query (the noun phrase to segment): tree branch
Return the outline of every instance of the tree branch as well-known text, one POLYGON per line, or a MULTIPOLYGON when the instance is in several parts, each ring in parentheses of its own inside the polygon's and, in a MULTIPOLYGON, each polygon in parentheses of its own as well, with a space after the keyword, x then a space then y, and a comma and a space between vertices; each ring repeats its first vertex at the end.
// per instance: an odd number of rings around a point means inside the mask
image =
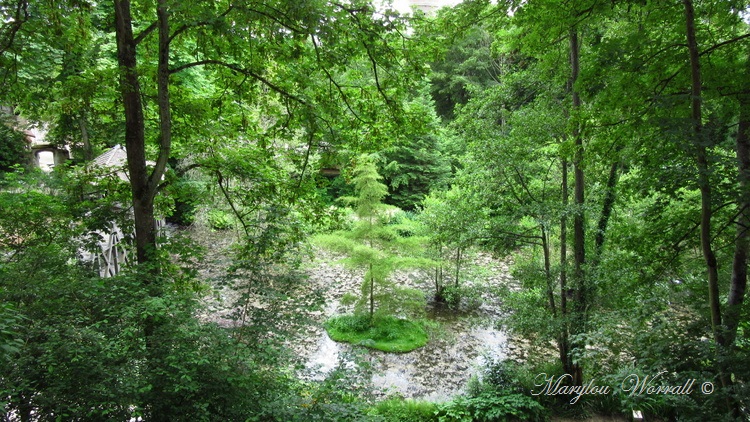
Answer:
POLYGON ((235 4, 231 4, 226 10, 212 19, 203 21, 196 22, 192 24, 185 24, 178 28, 173 32, 169 38, 170 43, 179 35, 188 29, 197 27, 201 26, 205 26, 209 25, 219 19, 223 18, 228 14, 235 8, 235 4))
POLYGON ((748 33, 741 36, 721 42, 701 52, 699 55, 702 56, 705 54, 709 54, 715 50, 724 46, 744 39, 750 37, 750 33, 748 33))
MULTIPOLYGON (((341 96, 343 101, 347 108, 353 115, 356 119, 363 123, 371 123, 361 118, 359 114, 354 110, 348 100, 348 98, 343 91, 342 87, 334 78, 330 73, 326 67, 321 66, 322 70, 326 75, 329 81, 334 85, 341 96)), ((321 62, 321 59, 318 44, 314 36, 311 37, 314 48, 318 62, 321 62)))
POLYGON ((158 21, 152 22, 149 26, 136 36, 134 40, 135 44, 136 45, 137 45, 158 27, 158 21))
POLYGON ((215 170, 219 187, 228 203, 234 214, 240 222, 247 237, 250 235, 250 229, 246 223, 243 216, 236 207, 230 196, 224 183, 224 179, 222 174, 219 170, 215 170))
POLYGON ((234 64, 212 59, 207 59, 178 66, 169 70, 170 75, 186 69, 193 67, 208 65, 215 65, 222 66, 242 74, 252 77, 261 82, 272 90, 287 98, 307 106, 307 102, 301 98, 293 94, 274 84, 264 77, 248 69, 242 68, 241 66, 234 64))
POLYGON ((26 0, 17 0, 15 15, 12 22, 9 23, 9 30, 7 34, 3 34, 5 39, 0 47, 0 55, 1 55, 12 46, 14 40, 16 35, 20 30, 22 25, 29 20, 28 3, 26 0))
MULTIPOLYGON (((727 45, 744 39, 750 37, 750 33, 728 40, 722 42, 712 46, 703 51, 698 53, 699 57, 712 52, 722 47, 727 45)), ((684 68, 682 65, 678 70, 665 79, 661 80, 657 86, 657 92, 660 94, 667 86, 684 68), (661 86, 660 90, 658 87, 661 86)), ((686 44, 679 44, 683 46, 686 46, 686 44)))
POLYGON ((169 20, 170 12, 167 5, 166 0, 158 0, 157 10, 159 34, 158 61, 157 78, 157 99, 159 114, 160 135, 159 140, 159 152, 155 166, 149 178, 148 185, 150 190, 155 192, 165 172, 168 159, 170 154, 172 134, 171 124, 171 111, 169 91, 169 58, 170 54, 169 41, 169 20))

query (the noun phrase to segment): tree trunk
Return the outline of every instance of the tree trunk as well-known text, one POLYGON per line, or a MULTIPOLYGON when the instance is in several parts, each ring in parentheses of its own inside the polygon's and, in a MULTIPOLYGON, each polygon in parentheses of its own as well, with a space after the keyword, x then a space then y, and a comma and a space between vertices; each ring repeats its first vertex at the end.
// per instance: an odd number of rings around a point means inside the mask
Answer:
POLYGON ((87 125, 86 118, 86 112, 82 110, 79 120, 79 126, 81 133, 81 138, 83 145, 83 154, 85 162, 90 162, 93 158, 93 150, 90 142, 87 125))
POLYGON ((552 278, 550 256, 549 237, 546 229, 542 225, 541 230, 541 236, 543 252, 545 281, 547 290, 548 302, 551 313, 555 319, 557 315, 556 303, 554 295, 554 282, 552 278))
POLYGON ((701 195, 700 240, 702 253, 706 264, 708 280, 708 296, 714 340, 717 344, 717 365, 719 378, 723 387, 727 392, 727 408, 735 414, 739 412, 737 405, 728 394, 733 384, 728 372, 725 356, 728 351, 720 307, 718 266, 711 242, 712 206, 711 208, 712 190, 709 178, 709 168, 707 154, 707 134, 703 133, 702 120, 702 80, 695 25, 694 8, 691 0, 683 0, 685 12, 687 45, 690 63, 691 85, 691 114, 693 143, 695 150, 698 173, 698 185, 701 195))
MULTIPOLYGON (((126 0, 115 0, 115 25, 118 56, 120 87, 125 117, 125 141, 128 169, 132 195, 135 232, 136 256, 139 265, 145 265, 146 271, 142 272, 142 283, 150 286, 149 293, 153 298, 163 293, 155 275, 159 270, 156 260, 156 224, 154 216, 154 198, 166 166, 171 140, 171 122, 169 98, 169 36, 168 13, 165 0, 160 0, 157 9, 159 36, 159 60, 157 74, 157 97, 160 121, 160 150, 154 170, 149 174, 146 166, 145 143, 145 124, 137 64, 137 43, 133 35, 130 2, 126 0)), ((164 399, 168 386, 164 385, 164 379, 159 374, 161 345, 158 339, 158 332, 161 325, 158 316, 151 315, 146 318, 143 327, 148 361, 146 367, 151 377, 151 390, 148 395, 149 420, 158 421, 167 420, 170 409, 165 408, 164 399)))
POLYGON ((142 264, 152 261, 156 247, 156 225, 154 217, 154 199, 157 189, 165 170, 171 143, 171 123, 169 93, 169 27, 166 1, 160 0, 157 11, 159 34, 159 60, 157 74, 157 96, 160 122, 159 153, 154 169, 150 174, 146 166, 145 143, 145 126, 138 71, 136 50, 137 44, 133 35, 130 2, 126 0, 114 1, 116 39, 120 72, 120 87, 125 117, 125 143, 127 154, 128 170, 133 200, 137 263, 142 264))
POLYGON ((568 288, 567 285, 567 216, 566 214, 569 203, 568 198, 569 194, 568 189, 568 164, 567 159, 563 158, 561 163, 562 171, 562 203, 564 212, 561 217, 560 222, 560 292, 561 296, 560 305, 560 315, 562 322, 559 335, 558 346, 560 358, 565 373, 569 374, 573 374, 572 360, 570 356, 569 343, 569 327, 567 301, 568 288))
POLYGON ((153 193, 149 191, 148 175, 146 166, 145 147, 145 128, 140 85, 137 71, 136 44, 132 30, 132 21, 130 9, 130 2, 126 0, 116 0, 114 4, 115 10, 115 24, 118 61, 120 68, 120 87, 124 110, 125 120, 125 141, 129 176, 133 200, 137 262, 142 264, 148 262, 151 254, 156 245, 156 232, 153 209, 153 193))
MULTIPOLYGON (((726 336, 725 340, 728 347, 732 347, 735 341, 738 327, 741 318, 740 311, 746 293, 748 256, 750 252, 750 120, 750 92, 743 92, 739 98, 740 112, 738 130, 736 137, 736 151, 738 170, 739 197, 738 202, 737 231, 733 261, 729 295, 724 317, 726 329, 726 336)), ((750 56, 748 54, 745 71, 746 77, 750 77, 750 56)))
POLYGON ((720 345, 725 345, 721 327, 721 317, 719 297, 719 286, 717 262, 711 245, 711 230, 712 214, 711 201, 712 191, 709 178, 709 173, 705 135, 702 128, 701 79, 700 62, 695 30, 693 6, 691 0, 683 0, 685 10, 687 43, 690 61, 691 79, 691 115, 693 144, 695 148, 696 160, 698 172, 698 185, 701 195, 700 238, 701 250, 706 264, 708 276, 708 292, 713 334, 716 342, 720 345))
POLYGON ((374 287, 375 281, 374 283, 373 266, 371 262, 369 265, 370 278, 369 306, 369 316, 371 325, 373 320, 374 314, 374 287))
POLYGON ((619 163, 612 163, 606 186, 605 195, 603 201, 601 214, 597 226, 597 231, 595 237, 595 259, 598 263, 602 251, 605 240, 605 235, 609 219, 612 213, 616 197, 615 190, 618 178, 618 173, 619 163))
MULTIPOLYGON (((583 333, 585 322, 585 315, 588 301, 586 287, 584 269, 585 262, 584 213, 584 180, 583 163, 584 149, 578 113, 581 107, 581 102, 579 94, 575 86, 580 72, 579 59, 579 43, 577 30, 573 28, 570 33, 570 54, 572 101, 572 113, 575 120, 573 134, 575 145, 575 150, 573 162, 574 166, 574 202, 575 206, 574 219, 573 247, 574 251, 574 274, 575 290, 574 317, 572 329, 576 333, 583 333)), ((573 385, 582 385, 582 368, 577 364, 573 364, 573 385)))
POLYGON ((458 247, 457 251, 456 260, 456 266, 455 275, 454 286, 457 288, 459 284, 459 273, 460 269, 461 251, 461 247, 458 247))

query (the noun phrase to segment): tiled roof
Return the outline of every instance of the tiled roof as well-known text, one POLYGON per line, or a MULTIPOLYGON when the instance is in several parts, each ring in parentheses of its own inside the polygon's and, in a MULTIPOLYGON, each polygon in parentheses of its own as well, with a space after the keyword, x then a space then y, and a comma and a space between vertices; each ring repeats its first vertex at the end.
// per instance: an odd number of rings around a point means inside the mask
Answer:
POLYGON ((97 157, 93 160, 93 164, 97 166, 106 167, 120 167, 124 166, 127 162, 127 156, 125 148, 118 144, 109 150, 101 155, 97 157))
POLYGON ((109 168, 113 169, 113 174, 116 174, 118 178, 126 182, 129 181, 128 173, 125 169, 127 162, 127 156, 126 149, 119 144, 117 144, 106 152, 95 158, 91 164, 93 167, 109 168))

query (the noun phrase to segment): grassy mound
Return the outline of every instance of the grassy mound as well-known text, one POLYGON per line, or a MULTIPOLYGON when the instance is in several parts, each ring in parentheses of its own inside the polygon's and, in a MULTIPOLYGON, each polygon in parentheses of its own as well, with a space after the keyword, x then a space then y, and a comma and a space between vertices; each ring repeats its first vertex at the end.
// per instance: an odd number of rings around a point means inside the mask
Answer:
POLYGON ((335 341, 351 343, 387 352, 408 352, 423 346, 427 343, 428 336, 424 329, 418 324, 408 320, 387 316, 375 317, 371 322, 367 315, 344 315, 333 317, 326 321, 325 326, 329 336, 335 341))

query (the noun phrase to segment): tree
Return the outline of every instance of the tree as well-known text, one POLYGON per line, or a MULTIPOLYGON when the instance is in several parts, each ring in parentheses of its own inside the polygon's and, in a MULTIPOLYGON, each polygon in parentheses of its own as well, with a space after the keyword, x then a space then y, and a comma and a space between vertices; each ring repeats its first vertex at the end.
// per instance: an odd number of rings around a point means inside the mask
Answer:
POLYGON ((434 191, 422 201, 422 207, 419 218, 429 241, 430 250, 427 254, 437 262, 434 268, 435 302, 446 302, 450 289, 455 294, 454 298, 459 299, 458 291, 460 283, 461 251, 466 249, 483 237, 484 231, 482 225, 487 217, 487 210, 482 203, 462 190, 462 186, 457 183, 446 191, 434 191), (452 277, 452 283, 448 284, 452 277), (455 262, 451 263, 452 258, 455 262))
POLYGON ((341 198, 353 206, 357 219, 355 226, 351 231, 320 236, 319 241, 331 248, 349 255, 345 262, 356 267, 364 267, 366 271, 356 308, 358 313, 366 314, 370 323, 374 322, 376 315, 391 315, 398 312, 411 311, 422 306, 421 293, 397 286, 389 280, 390 274, 398 268, 429 265, 427 261, 418 257, 422 239, 416 236, 402 237, 398 234, 397 227, 386 223, 389 219, 387 208, 382 202, 387 192, 387 187, 379 181, 383 178, 378 173, 373 157, 369 155, 361 155, 356 161, 351 180, 356 196, 341 198))
POLYGON ((362 221, 357 235, 365 245, 371 248, 361 256, 355 258, 356 262, 362 259, 368 268, 362 288, 364 302, 369 304, 369 317, 371 321, 374 315, 375 305, 375 291, 376 283, 382 284, 387 280, 389 268, 383 256, 378 257, 378 251, 374 249, 375 243, 381 236, 376 230, 383 210, 381 202, 387 191, 387 187, 378 180, 382 178, 378 173, 376 166, 370 157, 362 156, 353 173, 352 183, 355 187, 356 198, 351 198, 357 217, 362 221))
POLYGON ((428 100, 426 93, 422 93, 416 98, 408 102, 405 107, 412 116, 420 116, 422 121, 415 120, 411 122, 411 136, 399 136, 387 147, 380 154, 383 162, 380 166, 380 171, 389 190, 384 202, 408 211, 414 211, 423 198, 432 190, 442 188, 451 172, 449 162, 444 152, 444 145, 448 136, 447 130, 441 127, 438 119, 434 112, 433 102, 428 100))

